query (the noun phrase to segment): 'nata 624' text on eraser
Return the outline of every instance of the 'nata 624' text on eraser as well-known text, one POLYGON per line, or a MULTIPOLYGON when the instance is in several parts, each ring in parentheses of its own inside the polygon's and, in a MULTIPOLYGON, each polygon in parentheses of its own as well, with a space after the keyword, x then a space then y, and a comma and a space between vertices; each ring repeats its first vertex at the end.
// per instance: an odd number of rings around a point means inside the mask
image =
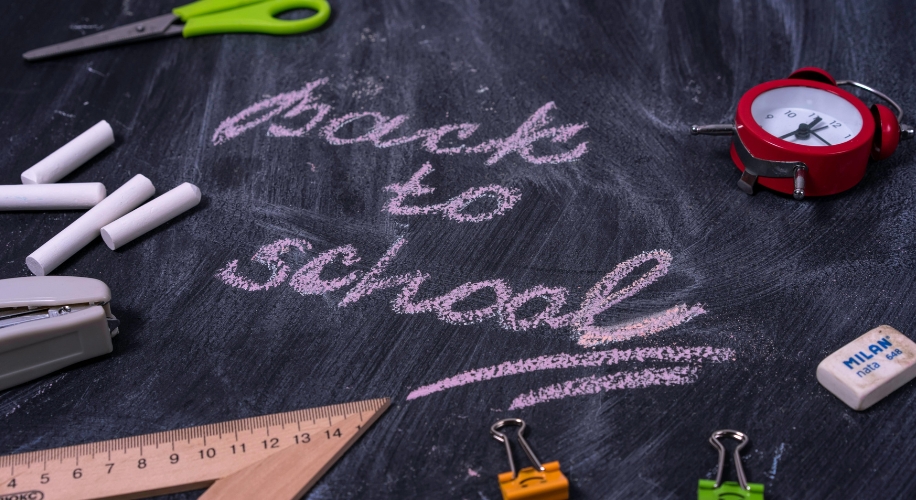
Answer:
POLYGON ((817 379, 827 389, 854 410, 863 410, 873 405, 897 389, 916 377, 916 344, 897 330, 887 325, 882 325, 869 331, 824 359, 817 367, 817 379))

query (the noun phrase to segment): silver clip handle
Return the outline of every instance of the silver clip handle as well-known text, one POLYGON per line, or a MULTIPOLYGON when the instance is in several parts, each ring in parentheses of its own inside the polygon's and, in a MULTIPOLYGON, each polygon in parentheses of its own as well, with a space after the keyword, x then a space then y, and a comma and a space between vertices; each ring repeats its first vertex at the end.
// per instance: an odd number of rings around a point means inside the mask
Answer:
POLYGON ((733 455, 733 459, 740 486, 745 490, 750 491, 740 458, 740 450, 749 443, 749 439, 747 435, 738 431, 726 429, 715 431, 708 440, 718 451, 718 464, 715 484, 713 488, 717 488, 721 487, 726 451, 719 439, 723 437, 727 437, 735 439, 739 441, 738 445, 735 449, 733 455))
POLYGON ((522 448, 529 459, 539 471, 543 472, 545 469, 540 462, 527 442, 524 438, 523 434, 526 428, 526 424, 522 419, 516 418, 506 418, 498 421, 490 427, 490 431, 494 438, 504 444, 507 453, 510 466, 513 475, 513 479, 517 477, 517 472, 512 453, 508 437, 503 433, 498 431, 503 427, 510 426, 519 426, 517 438, 522 448))

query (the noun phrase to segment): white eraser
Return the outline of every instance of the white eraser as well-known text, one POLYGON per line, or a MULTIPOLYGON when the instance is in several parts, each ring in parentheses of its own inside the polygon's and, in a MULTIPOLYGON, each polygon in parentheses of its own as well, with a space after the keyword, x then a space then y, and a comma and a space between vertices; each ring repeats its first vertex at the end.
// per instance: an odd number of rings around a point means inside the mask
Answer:
POLYGON ((198 187, 189 183, 183 183, 113 222, 101 228, 101 236, 108 247, 113 250, 120 247, 188 210, 199 204, 201 197, 201 193, 198 187))
POLYGON ((53 183, 58 181, 106 148, 114 143, 114 136, 111 126, 103 119, 98 123, 63 146, 21 174, 21 180, 23 184, 38 184, 53 183))
POLYGON ((100 183, 68 183, 66 184, 27 185, 0 185, 0 210, 60 210, 83 209, 91 208, 100 202, 106 195, 106 187, 100 183))
POLYGON ((824 359, 817 367, 817 379, 826 388, 854 410, 863 410, 873 405, 897 389, 916 377, 916 344, 897 330, 887 325, 882 325, 866 333, 824 359))
POLYGON ((79 218, 26 258, 26 264, 32 273, 38 276, 47 275, 67 259, 100 235, 101 228, 134 209, 152 196, 155 191, 153 184, 144 176, 138 174, 79 218))

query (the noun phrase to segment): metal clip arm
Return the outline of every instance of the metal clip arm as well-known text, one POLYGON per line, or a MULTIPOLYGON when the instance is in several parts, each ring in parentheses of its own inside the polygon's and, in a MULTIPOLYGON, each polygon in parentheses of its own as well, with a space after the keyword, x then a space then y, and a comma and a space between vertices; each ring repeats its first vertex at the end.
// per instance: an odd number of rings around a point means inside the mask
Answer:
POLYGON ((508 438, 505 433, 499 432, 500 428, 511 425, 519 427, 517 437, 520 445, 529 459, 539 471, 544 472, 545 468, 538 459, 529 445, 523 436, 526 426, 525 422, 521 419, 517 418, 507 418, 499 421, 492 425, 490 431, 494 438, 500 442, 504 443, 512 473, 513 479, 518 475, 508 438))
POLYGON ((733 459, 740 486, 745 490, 750 491, 740 458, 740 450, 748 444, 749 440, 748 436, 741 432, 727 429, 715 431, 708 440, 718 451, 718 464, 715 484, 714 488, 718 488, 721 486, 726 452, 725 448, 719 440, 719 438, 728 437, 738 440, 739 444, 735 449, 733 455, 733 459))

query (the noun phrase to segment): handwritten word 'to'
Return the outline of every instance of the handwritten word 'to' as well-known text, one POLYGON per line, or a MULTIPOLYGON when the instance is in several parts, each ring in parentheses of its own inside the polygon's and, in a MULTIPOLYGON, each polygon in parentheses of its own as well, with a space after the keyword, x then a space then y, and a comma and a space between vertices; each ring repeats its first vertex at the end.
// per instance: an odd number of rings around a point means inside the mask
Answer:
POLYGON ((482 222, 504 214, 518 202, 521 196, 519 190, 495 185, 484 186, 470 189, 443 203, 439 204, 420 206, 408 206, 403 203, 408 196, 416 197, 434 192, 435 188, 423 185, 420 181, 433 170, 431 164, 427 162, 405 183, 386 186, 384 190, 396 193, 383 210, 395 215, 424 215, 436 213, 440 213, 446 218, 460 222, 482 222), (490 199, 495 203, 495 207, 489 210, 474 214, 467 213, 464 211, 474 203, 485 199, 490 199))
POLYGON ((263 291, 286 282, 296 291, 304 296, 330 293, 352 285, 337 306, 346 307, 380 290, 401 288, 390 304, 393 311, 400 314, 434 313, 441 321, 453 324, 471 324, 494 318, 507 330, 522 331, 542 326, 554 329, 570 326, 578 333, 580 346, 590 347, 656 333, 672 328, 706 312, 702 306, 681 304, 636 320, 609 326, 596 325, 596 317, 620 302, 634 295, 666 274, 672 259, 668 251, 660 250, 645 252, 623 262, 597 282, 586 294, 578 310, 561 315, 561 310, 567 305, 567 288, 538 285, 520 292, 514 292, 509 284, 500 278, 466 283, 441 296, 417 300, 420 288, 431 276, 418 270, 396 275, 387 274, 388 267, 407 241, 401 237, 368 271, 355 270, 344 276, 330 280, 321 278, 328 265, 338 261, 347 268, 360 261, 354 246, 346 245, 320 253, 291 276, 291 269, 281 256, 294 251, 312 253, 313 247, 308 240, 287 238, 265 245, 255 253, 251 260, 268 267, 272 275, 262 284, 238 273, 238 260, 231 261, 215 276, 227 285, 249 291, 263 291), (471 310, 455 308, 475 293, 490 290, 493 297, 489 303, 471 310), (623 287, 620 283, 642 266, 653 262, 654 266, 623 287), (545 305, 535 312, 522 307, 537 299, 545 305), (528 312, 522 317, 521 310, 528 312))

